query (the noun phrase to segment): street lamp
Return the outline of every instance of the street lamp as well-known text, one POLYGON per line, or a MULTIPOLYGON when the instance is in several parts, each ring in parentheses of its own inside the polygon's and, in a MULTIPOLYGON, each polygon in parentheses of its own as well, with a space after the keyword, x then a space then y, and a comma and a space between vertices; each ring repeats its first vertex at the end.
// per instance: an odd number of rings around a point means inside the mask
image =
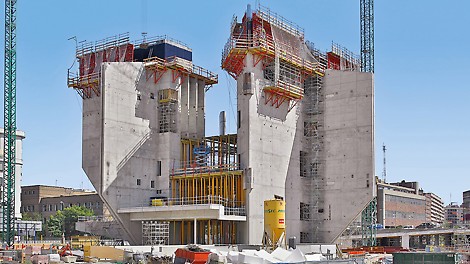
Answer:
MULTIPOLYGON (((62 222, 62 244, 65 244, 65 217, 62 222)), ((64 208, 64 202, 62 201, 60 201, 61 208, 62 212, 64 208)))

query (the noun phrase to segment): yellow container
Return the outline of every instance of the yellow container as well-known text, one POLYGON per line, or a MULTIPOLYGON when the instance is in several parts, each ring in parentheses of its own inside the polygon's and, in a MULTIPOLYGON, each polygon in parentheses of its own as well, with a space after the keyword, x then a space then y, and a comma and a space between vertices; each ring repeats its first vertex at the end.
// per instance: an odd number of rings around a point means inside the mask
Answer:
POLYGON ((264 227, 265 231, 270 238, 273 243, 277 243, 281 236, 285 231, 285 201, 281 200, 268 200, 264 202, 264 227))
POLYGON ((163 200, 161 199, 152 199, 151 202, 152 206, 163 206, 163 200))

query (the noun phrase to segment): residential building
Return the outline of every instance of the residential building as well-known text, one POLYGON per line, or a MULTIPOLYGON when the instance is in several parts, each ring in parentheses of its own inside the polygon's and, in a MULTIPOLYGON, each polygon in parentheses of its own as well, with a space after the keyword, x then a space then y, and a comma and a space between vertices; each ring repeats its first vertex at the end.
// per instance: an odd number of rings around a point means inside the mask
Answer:
POLYGON ((464 209, 464 221, 466 224, 470 224, 470 190, 463 192, 463 202, 462 206, 464 209))
POLYGON ((450 226, 461 224, 463 223, 463 218, 464 208, 460 206, 456 203, 452 202, 444 208, 445 212, 445 221, 446 223, 452 225, 450 226))
POLYGON ((444 204, 441 198, 437 195, 433 193, 424 193, 424 194, 426 198, 426 222, 428 223, 432 223, 437 225, 441 225, 444 221, 444 204))

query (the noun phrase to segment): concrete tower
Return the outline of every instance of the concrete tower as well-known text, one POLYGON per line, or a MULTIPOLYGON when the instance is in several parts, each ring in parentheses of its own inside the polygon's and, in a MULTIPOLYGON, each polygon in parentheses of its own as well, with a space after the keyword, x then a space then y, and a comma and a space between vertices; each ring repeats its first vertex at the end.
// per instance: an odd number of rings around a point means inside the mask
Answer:
POLYGON ((325 54, 315 49, 312 44, 305 41, 303 29, 265 8, 261 7, 253 13, 249 8, 240 23, 235 19, 232 24, 230 38, 223 52, 222 66, 237 82, 238 129, 237 134, 241 168, 244 172, 247 207, 247 219, 244 232, 244 242, 249 243, 260 243, 263 236, 263 201, 277 197, 284 197, 286 201, 286 216, 287 236, 296 236, 303 242, 314 242, 331 243, 342 233, 347 226, 365 207, 374 196, 374 171, 373 138, 374 121, 373 104, 373 74, 359 72, 360 60, 348 51, 336 44, 332 44, 332 51, 325 54))

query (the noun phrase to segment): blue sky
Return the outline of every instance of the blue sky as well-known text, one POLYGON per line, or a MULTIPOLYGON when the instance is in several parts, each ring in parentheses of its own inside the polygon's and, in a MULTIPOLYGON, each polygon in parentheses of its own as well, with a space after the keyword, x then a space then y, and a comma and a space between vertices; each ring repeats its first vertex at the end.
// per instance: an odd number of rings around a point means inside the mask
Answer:
MULTIPOLYGON (((73 90, 66 88, 66 73, 74 59, 74 42, 66 40, 74 35, 80 40, 93 41, 128 31, 133 39, 138 39, 143 30, 150 36, 167 34, 188 44, 193 50, 194 63, 219 73, 219 83, 207 93, 206 122, 208 135, 218 131, 217 117, 220 110, 228 111, 228 129, 233 132, 236 124, 233 114, 235 108, 234 81, 220 69, 221 50, 229 34, 229 26, 233 13, 241 17, 248 1, 222 1, 90 0, 70 1, 56 0, 26 1, 18 1, 18 103, 18 127, 25 131, 23 184, 55 184, 77 188, 92 188, 81 168, 81 99, 73 90)), ((470 74, 470 37, 468 33, 470 1, 464 0, 443 1, 431 0, 397 0, 393 1, 375 1, 375 14, 376 164, 376 175, 382 175, 382 141, 387 145, 387 181, 417 180, 425 191, 437 193, 448 203, 452 194, 452 201, 462 202, 462 191, 470 189, 470 152, 469 123, 465 117, 470 111, 470 92, 468 78, 470 74)), ((334 41, 359 54, 359 0, 303 0, 298 1, 262 1, 263 5, 305 28, 306 37, 324 51, 334 41)))

